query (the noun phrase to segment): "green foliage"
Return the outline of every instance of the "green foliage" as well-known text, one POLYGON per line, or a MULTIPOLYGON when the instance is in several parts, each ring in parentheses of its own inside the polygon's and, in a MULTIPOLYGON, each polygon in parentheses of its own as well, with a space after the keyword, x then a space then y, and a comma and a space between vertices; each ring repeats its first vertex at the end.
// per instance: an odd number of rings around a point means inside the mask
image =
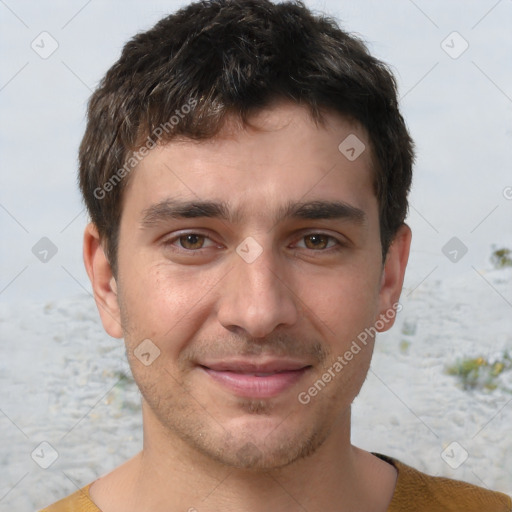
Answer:
POLYGON ((491 257, 491 262, 495 268, 499 269, 512 266, 512 251, 507 248, 503 248, 499 249, 496 249, 492 252, 491 257))
POLYGON ((499 377, 503 372, 512 370, 512 359, 507 350, 499 358, 491 362, 483 357, 473 358, 467 358, 459 360, 453 365, 446 367, 446 373, 458 377, 462 384, 465 390, 476 389, 483 389, 491 391, 497 388, 499 384, 499 377))
POLYGON ((415 335, 417 326, 415 321, 409 320, 405 320, 402 326, 402 334, 407 335, 411 335, 409 336, 415 335))
POLYGON ((403 339, 402 339, 399 346, 400 352, 405 355, 408 354, 408 353, 411 343, 410 341, 403 339))
POLYGON ((117 385, 115 386, 124 387, 128 385, 134 384, 134 380, 132 374, 130 373, 126 373, 122 370, 118 370, 113 372, 113 376, 118 379, 117 385))
POLYGON ((112 372, 113 377, 118 380, 117 381, 106 398, 106 403, 113 406, 117 411, 121 410, 129 410, 135 412, 140 412, 140 408, 141 406, 139 400, 134 401, 134 391, 136 388, 136 384, 130 371, 127 373, 123 370, 117 370, 112 372))

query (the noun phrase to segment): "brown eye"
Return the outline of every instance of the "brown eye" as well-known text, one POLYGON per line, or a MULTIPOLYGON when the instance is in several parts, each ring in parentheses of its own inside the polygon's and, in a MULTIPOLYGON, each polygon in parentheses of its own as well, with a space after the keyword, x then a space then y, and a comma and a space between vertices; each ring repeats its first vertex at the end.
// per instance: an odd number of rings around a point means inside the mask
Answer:
POLYGON ((203 247, 206 237, 204 235, 192 234, 188 234, 179 237, 179 242, 182 248, 190 250, 199 249, 203 247))
POLYGON ((323 249, 327 248, 329 242, 330 236, 319 234, 312 234, 304 237, 305 245, 308 249, 323 249))

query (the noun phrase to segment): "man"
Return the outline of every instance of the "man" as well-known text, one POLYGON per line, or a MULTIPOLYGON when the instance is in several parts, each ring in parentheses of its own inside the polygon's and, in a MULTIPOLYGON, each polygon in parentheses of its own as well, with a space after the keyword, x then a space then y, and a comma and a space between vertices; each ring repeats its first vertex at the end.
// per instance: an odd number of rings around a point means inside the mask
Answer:
POLYGON ((340 30, 332 19, 314 16, 300 3, 273 4, 266 0, 215 0, 191 4, 131 40, 90 100, 87 129, 80 148, 80 185, 92 220, 84 235, 84 260, 103 324, 109 335, 125 339, 130 366, 143 398, 144 446, 141 454, 45 511, 260 511, 396 512, 401 511, 511 511, 509 497, 460 482, 426 476, 392 458, 363 451, 350 444, 350 406, 362 386, 369 367, 376 332, 390 329, 397 311, 412 235, 405 221, 413 158, 413 145, 398 109, 395 82, 386 66, 371 56, 360 41, 340 30))

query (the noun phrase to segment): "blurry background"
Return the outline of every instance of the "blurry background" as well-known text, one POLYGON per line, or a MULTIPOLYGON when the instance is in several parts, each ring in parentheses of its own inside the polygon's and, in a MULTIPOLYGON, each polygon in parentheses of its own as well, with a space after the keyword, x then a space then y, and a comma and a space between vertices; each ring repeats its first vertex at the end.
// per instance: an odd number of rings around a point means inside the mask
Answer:
MULTIPOLYGON (((489 259, 493 250, 512 246, 512 0, 451 1, 399 0, 378 1, 308 0, 307 6, 335 16, 344 28, 363 37, 373 54, 391 65, 399 82, 402 110, 418 149, 408 222, 413 230, 413 246, 404 289, 404 314, 392 331, 384 336, 380 377, 386 375, 387 398, 362 400, 354 414, 364 425, 354 435, 365 449, 380 449, 420 468, 512 492, 511 442, 506 440, 512 395, 501 385, 494 392, 463 389, 444 372, 438 360, 480 356, 482 352, 496 359, 512 346, 512 285, 507 269, 497 274, 489 259), (480 475, 465 462, 455 469, 438 455, 450 443, 464 436, 453 428, 477 430, 495 415, 506 416, 497 442, 486 439, 470 455, 481 452, 480 475), (451 422, 445 438, 434 433, 435 454, 417 461, 426 450, 415 422, 435 431, 423 417, 425 396, 438 396, 430 414, 438 419, 467 400, 459 416, 451 422), (405 369, 430 357, 438 367, 422 386, 416 370, 409 375, 424 391, 414 394, 407 382, 392 384, 393 376, 406 378, 382 362, 398 363, 395 349, 399 349, 405 369), (407 420, 400 416, 411 413, 409 446, 399 448, 407 420), (381 445, 367 446, 377 425, 382 425, 381 445), (490 442, 503 457, 498 462, 484 453, 490 442), (478 417, 471 417, 474 400, 486 405, 478 417), (406 458, 415 445, 419 455, 406 458), (380 403, 381 413, 369 421, 380 403), (489 478, 488 465, 497 469, 489 478)), ((81 257, 81 238, 87 219, 76 185, 77 149, 83 133, 86 103, 100 79, 117 58, 126 40, 187 2, 168 1, 54 0, 45 2, 0 0, 0 229, 2 243, 0 284, 1 386, 0 406, 1 454, 0 510, 30 510, 75 490, 137 452, 141 442, 138 398, 124 361, 121 343, 104 334, 97 318, 81 257), (40 463, 50 464, 54 449, 59 459, 45 470, 40 463), (89 422, 91 429, 71 437, 89 422), (38 445, 47 440, 53 448, 38 445), (123 423, 123 437, 116 429, 123 423)), ((455 445, 454 457, 465 458, 455 445)))
MULTIPOLYGON (((409 221, 415 234, 407 285, 411 286, 437 266, 436 275, 468 272, 485 263, 493 243, 512 246, 512 202, 504 197, 505 188, 512 185, 512 68, 511 1, 423 1, 395 0, 384 3, 365 0, 357 2, 330 1, 306 3, 313 8, 326 11, 339 19, 343 27, 364 37, 374 55, 391 64, 399 80, 403 112, 417 145, 418 155, 409 221), (440 249, 455 235, 470 249, 457 266, 444 257, 440 249)), ((98 82, 119 55, 123 44, 135 33, 151 27, 159 18, 183 4, 172 1, 119 2, 91 0, 38 2, 5 0, 0 2, 1 33, 0 106, 2 110, 0 154, 1 162, 0 217, 3 247, 1 259, 0 302, 65 297, 78 291, 88 284, 81 260, 81 235, 86 219, 76 185, 77 148, 83 133, 86 101, 98 82), (48 237, 58 249, 57 255, 43 265, 30 250, 42 237, 48 237), (45 55, 58 45, 51 55, 43 59, 31 46, 45 55)))

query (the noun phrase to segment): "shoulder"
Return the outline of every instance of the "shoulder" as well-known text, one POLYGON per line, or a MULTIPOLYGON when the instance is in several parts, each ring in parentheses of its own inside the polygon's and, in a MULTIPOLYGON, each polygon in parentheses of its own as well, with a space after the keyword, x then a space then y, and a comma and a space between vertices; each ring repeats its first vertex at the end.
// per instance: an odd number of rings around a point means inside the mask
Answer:
POLYGON ((392 458, 379 454, 374 454, 392 465, 399 471, 395 491, 388 512, 399 512, 413 509, 417 512, 430 512, 434 510, 446 512, 512 512, 512 499, 505 494, 488 490, 471 484, 442 477, 434 477, 423 473, 392 458))
POLYGON ((101 512, 99 508, 95 505, 90 496, 89 489, 93 482, 80 489, 70 495, 39 511, 40 512, 101 512))

